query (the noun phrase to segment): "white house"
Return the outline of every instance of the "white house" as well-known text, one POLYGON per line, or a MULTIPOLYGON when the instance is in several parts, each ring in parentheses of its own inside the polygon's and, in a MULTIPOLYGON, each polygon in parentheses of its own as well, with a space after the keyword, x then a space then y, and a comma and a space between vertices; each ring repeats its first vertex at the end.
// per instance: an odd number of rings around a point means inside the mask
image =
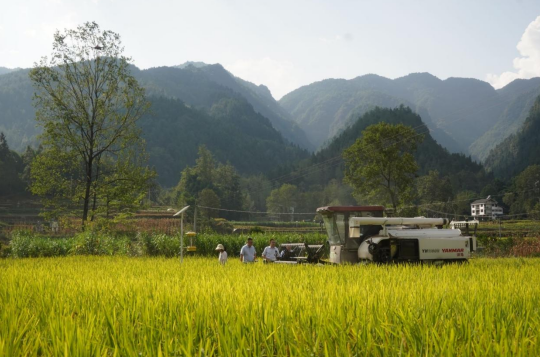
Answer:
POLYGON ((498 217, 503 215, 503 211, 502 207, 499 207, 497 202, 489 196, 485 199, 480 199, 475 201, 471 203, 471 216, 479 218, 489 218, 494 219, 498 217))

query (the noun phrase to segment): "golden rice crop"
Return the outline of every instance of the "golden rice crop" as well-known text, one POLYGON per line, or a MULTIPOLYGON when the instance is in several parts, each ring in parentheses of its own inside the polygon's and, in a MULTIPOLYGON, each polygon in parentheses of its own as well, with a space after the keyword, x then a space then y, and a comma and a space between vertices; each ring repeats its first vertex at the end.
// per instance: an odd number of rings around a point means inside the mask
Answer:
POLYGON ((11 259, 0 260, 0 356, 68 355, 73 356, 334 356, 536 356, 540 355, 540 259, 477 259, 468 264, 434 267, 415 265, 387 266, 302 266, 254 264, 245 265, 232 258, 225 267, 218 266, 217 259, 189 258, 181 266, 178 259, 107 257, 71 257, 67 258, 11 259))

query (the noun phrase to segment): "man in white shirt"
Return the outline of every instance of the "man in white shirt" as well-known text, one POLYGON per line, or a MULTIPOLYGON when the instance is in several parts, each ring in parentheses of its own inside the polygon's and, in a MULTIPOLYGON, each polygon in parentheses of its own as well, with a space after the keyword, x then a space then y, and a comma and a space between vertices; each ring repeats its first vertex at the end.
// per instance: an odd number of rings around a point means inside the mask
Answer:
POLYGON ((251 237, 248 237, 246 244, 241 248, 240 255, 240 261, 246 263, 250 263, 255 261, 256 253, 255 247, 253 247, 253 241, 251 237))
POLYGON ((267 246, 264 250, 262 254, 263 259, 265 259, 265 262, 275 262, 277 259, 279 255, 279 251, 277 247, 276 248, 276 243, 274 239, 270 239, 270 246, 267 246))

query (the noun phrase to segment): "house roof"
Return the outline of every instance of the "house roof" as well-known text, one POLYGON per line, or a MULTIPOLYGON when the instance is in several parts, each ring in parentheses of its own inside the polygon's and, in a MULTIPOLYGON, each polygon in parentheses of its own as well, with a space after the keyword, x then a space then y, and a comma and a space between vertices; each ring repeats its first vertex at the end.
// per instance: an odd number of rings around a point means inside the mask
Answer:
POLYGON ((490 203, 497 204, 497 201, 496 201, 492 199, 478 199, 480 200, 476 200, 470 204, 475 204, 490 203))
POLYGON ((318 214, 319 213, 330 212, 349 212, 372 211, 384 211, 385 207, 383 206, 324 206, 326 207, 321 207, 317 209, 318 214))

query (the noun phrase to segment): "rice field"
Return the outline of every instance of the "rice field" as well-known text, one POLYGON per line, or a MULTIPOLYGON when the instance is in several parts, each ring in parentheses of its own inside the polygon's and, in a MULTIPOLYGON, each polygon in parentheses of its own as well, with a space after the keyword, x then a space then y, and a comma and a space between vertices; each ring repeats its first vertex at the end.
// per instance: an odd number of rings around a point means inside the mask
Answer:
POLYGON ((177 258, 75 257, 0 260, 0 356, 385 356, 540 356, 540 258, 475 259, 468 264, 437 267, 413 265, 389 266, 302 266, 255 264, 245 265, 230 257, 227 266, 219 266, 216 258, 187 258, 181 266, 177 258))

